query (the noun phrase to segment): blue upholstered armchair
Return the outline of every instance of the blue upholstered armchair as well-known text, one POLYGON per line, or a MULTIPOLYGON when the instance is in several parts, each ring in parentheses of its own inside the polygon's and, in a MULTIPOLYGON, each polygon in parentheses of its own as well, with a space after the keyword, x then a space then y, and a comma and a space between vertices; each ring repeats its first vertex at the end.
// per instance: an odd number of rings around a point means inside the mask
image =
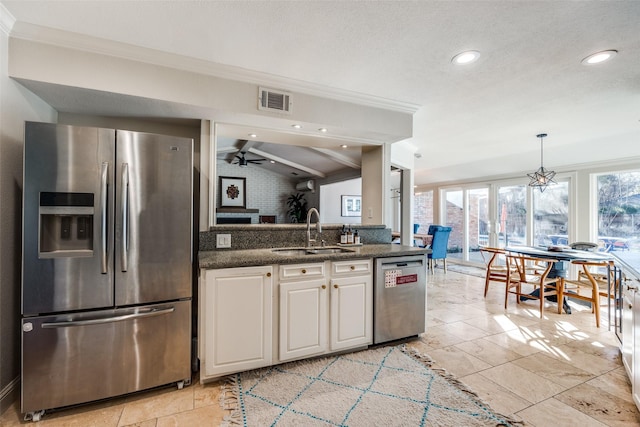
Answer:
POLYGON ((428 254, 428 264, 432 273, 434 270, 434 260, 442 259, 444 264, 444 271, 447 272, 447 265, 446 260, 449 235, 452 229, 453 228, 437 225, 431 225, 428 230, 428 234, 433 236, 430 247, 433 253, 428 254))

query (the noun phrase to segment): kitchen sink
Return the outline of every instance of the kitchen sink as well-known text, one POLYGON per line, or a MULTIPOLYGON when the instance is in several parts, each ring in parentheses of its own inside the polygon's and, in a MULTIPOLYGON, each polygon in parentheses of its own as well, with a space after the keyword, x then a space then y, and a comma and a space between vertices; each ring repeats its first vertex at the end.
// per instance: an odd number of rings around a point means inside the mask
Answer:
POLYGON ((309 248, 285 248, 271 249, 274 253, 285 256, 293 256, 316 255, 321 255, 341 253, 349 253, 353 252, 353 250, 340 247, 311 247, 309 248))
POLYGON ((274 249, 271 251, 279 255, 288 256, 296 256, 305 255, 307 254, 307 250, 303 248, 296 248, 292 249, 291 248, 287 249, 274 249))
POLYGON ((354 250, 337 247, 339 248, 329 247, 322 247, 318 248, 308 249, 307 252, 309 254, 325 254, 346 253, 350 253, 355 251, 352 251, 354 250))

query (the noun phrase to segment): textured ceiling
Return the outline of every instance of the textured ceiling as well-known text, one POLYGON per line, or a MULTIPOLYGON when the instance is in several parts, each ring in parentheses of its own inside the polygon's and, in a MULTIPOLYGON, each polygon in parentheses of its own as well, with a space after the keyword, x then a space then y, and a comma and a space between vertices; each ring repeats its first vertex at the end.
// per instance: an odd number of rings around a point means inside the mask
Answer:
POLYGON ((183 55, 198 59, 421 106, 414 117, 414 137, 406 142, 423 155, 416 162, 416 183, 424 183, 513 174, 536 169, 539 165, 539 142, 534 135, 545 131, 549 136, 545 141, 545 166, 561 169, 582 163, 640 156, 640 2, 552 1, 339 1, 263 2, 247 1, 1 1, 16 20, 183 55), (589 54, 606 49, 618 49, 618 55, 612 61, 590 68, 580 63, 589 54), (479 61, 466 67, 453 66, 451 59, 455 54, 470 48, 482 52, 479 61))

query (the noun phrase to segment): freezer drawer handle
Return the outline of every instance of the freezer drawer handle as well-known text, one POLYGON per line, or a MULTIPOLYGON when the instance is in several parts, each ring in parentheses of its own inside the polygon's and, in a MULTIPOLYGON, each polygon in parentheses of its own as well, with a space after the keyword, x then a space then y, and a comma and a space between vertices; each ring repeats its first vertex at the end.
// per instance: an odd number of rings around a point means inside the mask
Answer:
POLYGON ((122 167, 121 185, 122 209, 122 225, 121 248, 121 271, 125 273, 128 269, 128 237, 129 233, 128 226, 129 228, 128 219, 128 190, 129 183, 128 164, 123 162, 122 167))
POLYGON ((107 271, 107 201, 108 177, 108 170, 109 162, 102 162, 101 181, 101 250, 101 273, 106 275, 107 271))
POLYGON ((161 315, 168 314, 175 311, 174 306, 169 308, 161 309, 151 309, 147 311, 106 318, 90 319, 73 321, 55 322, 42 323, 41 327, 44 329, 53 328, 73 327, 78 326, 96 325, 109 323, 128 320, 137 319, 161 315))

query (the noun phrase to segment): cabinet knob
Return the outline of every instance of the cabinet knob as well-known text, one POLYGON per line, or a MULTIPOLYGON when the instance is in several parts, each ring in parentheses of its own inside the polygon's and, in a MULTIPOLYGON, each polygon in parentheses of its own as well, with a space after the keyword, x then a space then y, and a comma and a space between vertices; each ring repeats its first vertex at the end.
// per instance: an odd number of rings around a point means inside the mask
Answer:
POLYGON ((338 284, 334 284, 334 288, 337 288, 335 289, 339 288, 338 284))
POLYGON ((355 266, 351 265, 350 268, 350 270, 353 270, 351 271, 355 270, 355 266))
POLYGON ((326 285, 322 285, 321 289, 322 287, 322 289, 326 289, 326 285))
POLYGON ((268 277, 271 277, 271 272, 269 272, 265 275, 268 277))
POLYGON ((306 269, 302 269, 301 272, 302 274, 306 274, 306 269))

